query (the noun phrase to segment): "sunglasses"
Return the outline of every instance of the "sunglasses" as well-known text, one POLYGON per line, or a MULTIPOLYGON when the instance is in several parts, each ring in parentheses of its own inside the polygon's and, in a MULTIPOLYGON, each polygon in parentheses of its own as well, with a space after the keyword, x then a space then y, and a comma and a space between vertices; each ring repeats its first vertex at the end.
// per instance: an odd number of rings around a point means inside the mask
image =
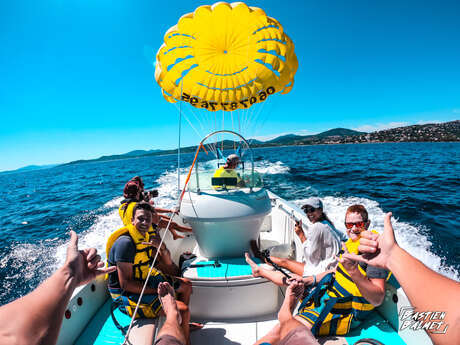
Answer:
POLYGON ((305 213, 313 213, 316 209, 310 206, 307 206, 302 208, 303 209, 305 213))
POLYGON ((366 223, 367 222, 361 221, 359 222, 345 222, 345 225, 347 229, 352 229, 354 225, 357 228, 364 228, 366 223))

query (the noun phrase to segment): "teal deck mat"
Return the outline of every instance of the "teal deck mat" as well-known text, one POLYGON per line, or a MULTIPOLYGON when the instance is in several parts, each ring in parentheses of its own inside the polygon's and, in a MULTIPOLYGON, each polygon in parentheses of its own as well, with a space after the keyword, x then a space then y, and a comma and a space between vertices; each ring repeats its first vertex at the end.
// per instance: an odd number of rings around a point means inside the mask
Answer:
POLYGON ((397 332, 392 327, 387 320, 383 319, 381 315, 377 312, 373 312, 371 316, 358 327, 350 332, 345 338, 347 342, 351 345, 361 339, 365 338, 369 338, 377 340, 386 345, 404 345, 406 344, 401 338, 397 332))
MULTIPOLYGON (((110 297, 90 321, 82 333, 74 344, 75 345, 87 345, 91 344, 96 345, 105 345, 109 344, 113 345, 117 344, 118 345, 123 343, 124 337, 122 333, 114 324, 110 315, 110 308, 112 301, 110 297)), ((123 326, 128 326, 131 320, 130 317, 124 314, 117 309, 114 312, 116 320, 123 326)))
MULTIPOLYGON (((242 276, 253 275, 250 266, 246 262, 244 258, 223 258, 216 260, 222 265, 219 267, 208 266, 216 262, 214 260, 194 262, 195 265, 203 265, 203 267, 196 267, 198 277, 207 278, 229 278, 238 276, 242 276)), ((253 259, 257 264, 261 263, 260 259, 254 258, 253 259)))
MULTIPOLYGON (((124 337, 121 332, 115 326, 110 315, 111 299, 108 299, 91 320, 77 340, 73 345, 119 345, 123 343, 124 337)), ((405 343, 387 321, 380 316, 377 312, 374 312, 371 317, 360 325, 360 326, 349 333, 344 339, 351 345, 360 339, 367 338, 375 339, 386 345, 405 345, 405 343)), ((130 322, 130 318, 126 315, 122 313, 117 309, 114 313, 117 320, 120 324, 127 327, 130 322)))

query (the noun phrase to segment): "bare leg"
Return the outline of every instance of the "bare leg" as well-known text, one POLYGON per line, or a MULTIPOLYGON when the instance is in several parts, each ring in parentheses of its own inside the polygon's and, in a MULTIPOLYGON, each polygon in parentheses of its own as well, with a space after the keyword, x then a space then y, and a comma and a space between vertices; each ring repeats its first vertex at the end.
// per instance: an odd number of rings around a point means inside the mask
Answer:
MULTIPOLYGON (((169 222, 170 218, 165 216, 160 216, 161 218, 159 224, 159 225, 161 228, 165 228, 169 225, 168 231, 169 230, 170 231, 172 235, 174 240, 181 238, 184 238, 184 236, 177 234, 176 230, 179 226, 177 223, 171 222, 170 225, 169 222)), ((184 228, 186 229, 190 229, 189 233, 190 231, 191 233, 191 228, 184 228)))
POLYGON ((181 286, 175 291, 178 295, 178 301, 183 302, 185 307, 181 306, 181 310, 186 318, 188 316, 188 321, 186 332, 194 331, 195 330, 203 328, 203 324, 197 323, 190 323, 190 313, 188 309, 188 306, 190 302, 190 298, 192 293, 192 284, 189 279, 183 278, 175 278, 181 281, 181 286))
POLYGON ((304 268, 305 263, 294 261, 296 260, 292 260, 285 258, 281 258, 273 256, 270 256, 270 259, 276 264, 281 267, 285 268, 294 273, 300 276, 303 276, 304 268))
POLYGON ((245 258, 247 263, 251 266, 252 274, 255 277, 262 277, 267 279, 280 286, 286 286, 287 284, 287 280, 286 278, 281 272, 277 271, 273 271, 265 269, 259 266, 252 260, 251 259, 248 253, 245 253, 245 258))
POLYGON ((264 343, 268 343, 272 345, 278 344, 278 343, 280 339, 280 324, 277 324, 264 336, 258 340, 256 342, 254 345, 258 345, 264 343))
MULTIPOLYGON (((166 320, 163 326, 159 332, 158 337, 165 335, 169 335, 174 337, 180 341, 185 344, 186 342, 186 338, 180 325, 180 320, 181 316, 179 312, 178 306, 174 297, 174 291, 169 283, 165 282, 161 282, 158 287, 158 293, 160 300, 162 304, 163 310, 166 316, 166 320)), ((184 323, 184 320, 181 321, 184 323)))
POLYGON ((295 307, 297 302, 302 295, 304 291, 304 284, 302 280, 298 279, 290 279, 288 288, 286 290, 285 297, 282 305, 279 311, 278 315, 278 319, 282 325, 286 321, 293 319, 292 313, 295 307))
POLYGON ((299 327, 303 327, 303 324, 297 320, 292 316, 292 312, 298 300, 302 294, 304 289, 304 285, 302 279, 290 279, 288 288, 287 288, 284 301, 279 311, 278 316, 279 323, 265 336, 259 340, 256 344, 260 344, 264 342, 268 342, 272 345, 278 345, 283 339, 285 342, 292 340, 292 337, 297 340, 301 340, 303 345, 318 345, 318 343, 309 330, 306 330, 299 333, 294 333, 289 336, 289 339, 285 340, 284 339, 290 332, 299 327))
POLYGON ((190 280, 185 278, 180 278, 176 277, 175 279, 180 280, 181 283, 179 287, 176 291, 177 294, 178 292, 178 300, 182 301, 183 302, 187 305, 189 305, 190 299, 190 297, 192 293, 192 284, 190 280))
POLYGON ((190 338, 190 327, 189 323, 190 319, 190 312, 188 306, 181 301, 177 301, 177 307, 179 311, 182 318, 182 321, 181 326, 186 342, 187 345, 191 345, 190 338))
POLYGON ((190 227, 183 226, 178 224, 174 222, 172 222, 171 225, 174 229, 179 231, 182 232, 193 232, 192 228, 190 227))

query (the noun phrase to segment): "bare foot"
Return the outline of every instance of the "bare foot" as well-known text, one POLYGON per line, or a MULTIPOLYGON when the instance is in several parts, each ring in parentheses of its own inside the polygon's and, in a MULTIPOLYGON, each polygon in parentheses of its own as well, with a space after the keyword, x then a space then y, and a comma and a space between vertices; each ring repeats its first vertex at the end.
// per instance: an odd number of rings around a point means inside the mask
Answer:
MULTIPOLYGON (((286 290, 285 299, 283 306, 287 307, 287 310, 289 310, 289 314, 292 318, 292 313, 299 299, 303 295, 304 289, 304 284, 302 279, 294 278, 288 279, 288 286, 286 290)), ((283 318, 283 314, 280 309, 279 317, 283 318)))
POLYGON ((176 301, 174 295, 174 290, 168 282, 161 282, 158 286, 158 294, 163 310, 167 317, 176 317, 179 324, 182 324, 182 319, 177 307, 176 301))
POLYGON ((252 260, 247 252, 245 254, 245 258, 246 262, 250 265, 252 271, 252 275, 255 277, 260 277, 260 270, 257 264, 252 260))
POLYGON ((170 228, 169 229, 169 230, 171 233, 173 237, 173 240, 181 239, 185 238, 185 236, 179 235, 174 229, 170 228))

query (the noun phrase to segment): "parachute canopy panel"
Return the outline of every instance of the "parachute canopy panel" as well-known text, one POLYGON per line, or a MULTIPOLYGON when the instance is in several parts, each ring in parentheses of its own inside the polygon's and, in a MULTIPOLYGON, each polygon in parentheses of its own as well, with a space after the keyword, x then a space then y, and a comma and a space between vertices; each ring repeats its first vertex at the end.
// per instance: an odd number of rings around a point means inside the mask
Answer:
POLYGON ((198 108, 202 108, 212 111, 220 110, 229 111, 248 108, 253 104, 265 101, 269 96, 277 92, 286 93, 292 89, 294 78, 298 65, 293 42, 285 33, 280 23, 267 15, 262 9, 248 6, 241 2, 230 3, 220 2, 210 6, 200 6, 192 13, 186 14, 179 19, 178 23, 167 31, 164 38, 164 43, 157 52, 155 77, 162 90, 165 99, 171 102, 182 100, 198 108))

